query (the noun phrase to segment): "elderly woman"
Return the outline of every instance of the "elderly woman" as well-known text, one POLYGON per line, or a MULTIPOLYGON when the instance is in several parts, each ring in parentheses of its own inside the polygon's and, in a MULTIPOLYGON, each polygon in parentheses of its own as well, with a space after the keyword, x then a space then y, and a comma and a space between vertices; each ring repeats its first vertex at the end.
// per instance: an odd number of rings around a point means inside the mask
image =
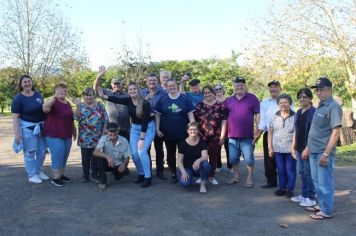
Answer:
POLYGON ((178 179, 182 187, 186 187, 191 186, 193 182, 192 181, 193 176, 199 176, 201 180, 200 183, 200 193, 207 193, 206 184, 210 170, 210 166, 208 162, 208 152, 206 143, 199 137, 199 125, 195 122, 190 122, 187 127, 187 131, 189 136, 179 144, 178 149, 178 179))
POLYGON ((293 197, 293 192, 295 187, 296 177, 296 158, 295 160, 291 153, 291 148, 294 130, 295 130, 294 124, 295 114, 291 109, 292 99, 289 95, 285 94, 281 94, 277 99, 277 103, 279 106, 279 111, 276 112, 272 118, 269 125, 268 138, 268 149, 270 158, 275 158, 277 166, 278 174, 279 189, 275 193, 276 196, 282 196, 284 195, 289 198, 293 197))
POLYGON ((167 151, 167 162, 172 174, 171 179, 171 183, 176 183, 178 182, 176 174, 176 155, 177 145, 184 140, 187 136, 186 129, 186 125, 190 122, 195 121, 194 118, 193 112, 195 108, 190 100, 183 94, 178 91, 177 84, 176 80, 172 79, 167 79, 167 94, 160 98, 155 107, 154 110, 156 113, 156 132, 159 137, 163 137, 167 151))
POLYGON ((103 104, 95 101, 95 94, 94 89, 88 87, 84 89, 82 94, 83 98, 83 102, 77 99, 72 100, 77 106, 75 113, 75 117, 78 121, 78 144, 81 148, 82 164, 83 174, 81 182, 88 182, 90 176, 90 179, 96 182, 99 182, 97 162, 96 158, 93 156, 93 152, 101 137, 103 133, 105 127, 108 122, 108 117, 105 108, 103 104))
POLYGON ((209 163, 211 167, 211 171, 209 175, 209 182, 214 185, 218 185, 218 181, 214 177, 215 171, 217 164, 217 159, 219 151, 219 146, 223 145, 225 141, 226 123, 226 111, 222 103, 218 103, 215 97, 215 90, 209 85, 203 86, 203 90, 204 99, 196 105, 196 109, 194 113, 195 119, 199 124, 201 128, 201 134, 202 138, 208 146, 209 163))
POLYGON ((50 151, 52 164, 53 178, 51 183, 57 186, 63 186, 63 182, 69 182, 72 180, 64 175, 64 174, 67 161, 70 151, 72 143, 72 135, 74 140, 76 139, 76 130, 74 124, 74 118, 72 108, 69 102, 66 98, 68 94, 68 88, 66 84, 60 81, 55 87, 55 96, 43 104, 43 111, 47 114, 44 127, 43 135, 44 135, 50 151))
POLYGON ((19 92, 13 99, 11 109, 13 121, 13 125, 15 136, 15 142, 18 144, 22 143, 23 147, 25 166, 29 182, 36 183, 40 183, 44 180, 49 179, 47 175, 42 172, 42 168, 45 157, 45 140, 41 133, 45 117, 45 115, 42 110, 43 99, 41 94, 37 91, 34 90, 32 78, 28 75, 23 75, 19 80, 19 92))
POLYGON ((135 181, 135 183, 141 183, 141 188, 148 188, 151 184, 151 173, 150 158, 148 154, 148 150, 155 136, 155 128, 154 117, 150 114, 152 114, 152 109, 150 103, 141 96, 139 86, 135 82, 131 82, 128 87, 128 91, 129 97, 123 97, 121 98, 113 96, 109 96, 105 95, 99 90, 99 95, 105 100, 115 103, 125 105, 127 106, 129 114, 131 118, 130 143, 131 150, 133 155, 133 159, 138 173, 138 177, 135 181))

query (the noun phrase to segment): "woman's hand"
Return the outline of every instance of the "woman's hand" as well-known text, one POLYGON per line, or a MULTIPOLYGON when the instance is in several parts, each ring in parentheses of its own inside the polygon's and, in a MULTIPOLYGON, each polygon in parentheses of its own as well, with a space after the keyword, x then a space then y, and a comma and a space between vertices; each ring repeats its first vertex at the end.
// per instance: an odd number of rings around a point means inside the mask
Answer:
POLYGON ((15 134, 15 140, 16 144, 20 144, 20 143, 22 139, 22 135, 20 133, 16 133, 18 134, 15 134))
POLYGON ((160 130, 156 130, 156 133, 158 137, 163 137, 164 135, 160 130))
POLYGON ((182 176, 181 177, 182 181, 186 182, 189 178, 189 176, 186 172, 185 170, 183 171, 182 172, 182 176))
POLYGON ((195 171, 199 170, 201 161, 200 158, 196 160, 193 164, 193 166, 192 166, 195 171))
POLYGON ((274 152, 272 148, 271 147, 268 151, 270 159, 271 158, 275 157, 274 156, 274 152))
POLYGON ((297 160, 296 149, 295 151, 294 147, 291 147, 291 154, 294 159, 297 160))
POLYGON ((138 141, 137 148, 138 150, 142 150, 144 145, 144 140, 139 139, 141 140, 138 141))

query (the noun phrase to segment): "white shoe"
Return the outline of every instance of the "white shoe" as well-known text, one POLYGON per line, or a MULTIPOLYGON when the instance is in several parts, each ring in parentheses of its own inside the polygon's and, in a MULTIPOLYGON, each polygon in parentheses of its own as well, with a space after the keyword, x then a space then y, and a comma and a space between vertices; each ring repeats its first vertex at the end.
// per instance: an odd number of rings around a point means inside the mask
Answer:
POLYGON ((297 195, 299 196, 293 197, 291 199, 292 202, 300 203, 305 201, 305 198, 301 195, 297 195))
POLYGON ((216 168, 215 173, 219 173, 224 170, 221 168, 216 168))
POLYGON ((31 177, 27 180, 29 180, 29 182, 38 184, 43 182, 42 181, 36 174, 35 176, 31 177))
POLYGON ((49 178, 45 173, 41 171, 39 175, 37 176, 42 180, 48 180, 49 178))
POLYGON ((195 183, 200 184, 201 184, 202 181, 201 178, 198 178, 195 183))
POLYGON ((227 170, 228 172, 233 174, 234 172, 232 168, 227 168, 227 170))
POLYGON ((305 207, 309 207, 314 206, 316 205, 316 201, 314 200, 308 199, 310 198, 304 198, 306 199, 302 202, 300 202, 300 206, 305 207))
POLYGON ((209 183, 213 185, 218 185, 219 184, 217 180, 214 178, 213 178, 209 180, 209 183))

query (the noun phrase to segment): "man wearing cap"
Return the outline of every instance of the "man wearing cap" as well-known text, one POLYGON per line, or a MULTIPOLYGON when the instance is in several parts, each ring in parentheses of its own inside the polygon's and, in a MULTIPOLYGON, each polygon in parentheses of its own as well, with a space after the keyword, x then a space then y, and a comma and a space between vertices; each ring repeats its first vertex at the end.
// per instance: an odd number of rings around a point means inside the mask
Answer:
POLYGON ((183 94, 185 94, 192 103, 193 103, 194 107, 200 102, 203 101, 204 97, 203 94, 200 89, 200 80, 198 79, 194 79, 190 80, 188 84, 189 84, 190 90, 189 92, 185 92, 185 83, 190 79, 191 75, 189 72, 182 76, 181 82, 179 87, 179 91, 183 94))
MULTIPOLYGON (((128 112, 127 106, 113 103, 105 100, 106 110, 109 117, 109 122, 116 122, 120 128, 120 135, 128 139, 129 139, 130 122, 130 118, 128 112)), ((121 79, 116 77, 112 78, 111 85, 112 89, 103 89, 101 86, 102 78, 106 71, 104 66, 100 66, 98 73, 93 86, 98 95, 98 90, 102 89, 104 94, 105 95, 109 96, 124 97, 128 97, 127 93, 122 91, 123 87, 123 83, 121 79)))
POLYGON ((235 94, 224 101, 224 105, 228 112, 227 127, 228 125, 228 134, 229 142, 228 140, 229 152, 229 161, 232 165, 234 174, 232 178, 226 183, 231 184, 237 183, 240 181, 239 166, 241 153, 243 155, 247 168, 248 173, 245 184, 246 189, 253 187, 253 181, 252 176, 254 164, 254 147, 253 143, 254 135, 257 131, 258 124, 260 119, 260 106, 258 98, 254 94, 247 92, 246 81, 243 77, 237 77, 234 81, 234 90, 235 94), (254 133, 254 122, 256 126, 256 130, 254 133))
POLYGON ((279 107, 277 103, 277 99, 281 92, 281 86, 279 81, 274 80, 270 82, 269 81, 268 86, 270 96, 262 101, 260 105, 260 121, 258 127, 258 131, 254 138, 254 142, 255 144, 263 133, 263 142, 264 160, 265 176, 267 180, 266 184, 262 185, 263 188, 272 188, 277 186, 277 170, 276 163, 274 158, 270 158, 268 152, 268 130, 270 121, 272 117, 279 109, 279 107))
MULTIPOLYGON (((141 90, 141 94, 146 100, 150 102, 152 108, 154 108, 161 97, 162 97, 167 94, 165 90, 159 86, 158 81, 157 75, 153 73, 150 73, 146 78, 147 87, 141 90)), ((162 179, 166 179, 164 176, 164 157, 163 142, 163 138, 156 135, 154 139, 154 144, 156 155, 156 173, 158 178, 162 179)), ((150 156, 150 148, 148 151, 150 156)))
POLYGON ((314 114, 309 133, 307 145, 308 147, 312 179, 315 187, 319 207, 315 207, 310 210, 317 210, 314 214, 310 215, 311 219, 320 220, 333 217, 332 216, 334 205, 334 190, 333 169, 336 156, 336 144, 340 135, 340 130, 342 123, 342 110, 340 105, 332 98, 332 83, 327 77, 321 77, 316 81, 315 85, 311 87, 315 89, 319 102, 318 106, 314 114))
POLYGON ((126 138, 118 135, 119 131, 118 125, 114 122, 110 122, 107 126, 108 134, 102 136, 99 141, 94 151, 94 156, 96 156, 99 173, 100 184, 99 185, 99 190, 105 190, 107 181, 106 172, 110 171, 114 174, 115 180, 119 180, 125 175, 128 170, 127 165, 129 162, 129 157, 132 155, 130 147, 126 138))

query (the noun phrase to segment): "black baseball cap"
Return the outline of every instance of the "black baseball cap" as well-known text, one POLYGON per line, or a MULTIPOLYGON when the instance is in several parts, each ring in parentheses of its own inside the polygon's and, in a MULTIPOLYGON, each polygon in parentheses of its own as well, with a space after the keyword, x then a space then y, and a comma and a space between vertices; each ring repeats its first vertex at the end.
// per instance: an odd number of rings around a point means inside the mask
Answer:
POLYGON ((242 77, 236 77, 234 81, 234 83, 242 83, 246 84, 246 80, 242 77))
POLYGON ((192 79, 189 83, 190 86, 194 86, 198 84, 200 84, 200 80, 198 79, 192 79))
POLYGON ((107 125, 107 130, 110 131, 117 131, 119 127, 118 127, 117 123, 113 122, 109 122, 107 125))
POLYGON ((268 83, 268 87, 272 85, 281 86, 280 82, 276 80, 273 80, 268 83))
POLYGON ((320 78, 316 80, 316 82, 314 86, 311 86, 312 89, 317 88, 328 87, 332 87, 332 82, 326 77, 320 77, 320 78))

